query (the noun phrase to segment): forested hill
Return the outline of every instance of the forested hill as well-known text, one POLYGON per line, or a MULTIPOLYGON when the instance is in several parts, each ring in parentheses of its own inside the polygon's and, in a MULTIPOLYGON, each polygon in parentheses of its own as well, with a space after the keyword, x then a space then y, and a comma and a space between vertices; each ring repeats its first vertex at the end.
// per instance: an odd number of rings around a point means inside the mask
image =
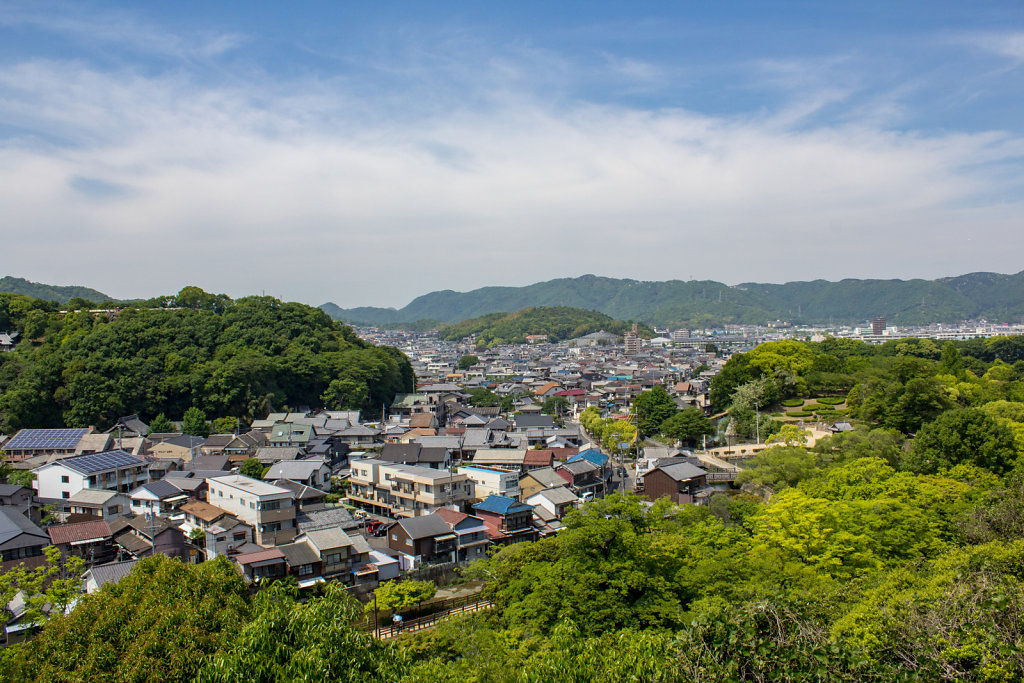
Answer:
MULTIPOLYGON (((550 341, 555 342, 578 337, 602 330, 619 336, 631 328, 631 323, 618 321, 602 313, 563 306, 527 308, 513 313, 495 313, 461 322, 441 329, 439 335, 445 340, 460 340, 471 335, 477 335, 477 343, 484 346, 507 343, 525 343, 529 335, 547 335, 550 341)), ((644 326, 639 330, 642 336, 653 337, 651 329, 644 326)))
POLYGON ((76 298, 98 303, 110 300, 109 296, 91 288, 79 286, 56 286, 32 282, 22 278, 6 276, 0 279, 0 292, 18 294, 39 299, 55 301, 64 304, 76 298))
POLYGON ((10 433, 24 427, 86 426, 109 427, 119 416, 136 413, 148 420, 161 413, 178 420, 190 406, 202 409, 208 418, 237 416, 245 420, 265 416, 268 411, 305 406, 364 410, 371 414, 392 401, 394 394, 413 390, 414 376, 409 360, 395 348, 373 346, 358 339, 350 328, 334 321, 317 308, 267 297, 228 298, 188 286, 178 294, 120 310, 114 318, 82 311, 60 315, 54 302, 0 293, 0 330, 18 330, 21 340, 14 352, 0 354, 0 432, 10 433))
POLYGON ((1018 321, 1024 314, 1024 272, 1013 275, 977 273, 934 280, 857 280, 797 282, 782 284, 746 283, 732 287, 713 281, 642 281, 585 275, 542 282, 523 287, 486 287, 467 292, 439 291, 420 296, 402 309, 364 307, 344 310, 329 302, 320 307, 334 318, 356 323, 379 324, 433 319, 452 323, 500 311, 513 311, 529 307, 561 305, 598 311, 620 320, 639 320, 652 325, 682 325, 699 326, 727 323, 764 323, 780 319, 808 323, 858 323, 882 315, 891 323, 905 325, 982 318, 1003 322, 1018 321))

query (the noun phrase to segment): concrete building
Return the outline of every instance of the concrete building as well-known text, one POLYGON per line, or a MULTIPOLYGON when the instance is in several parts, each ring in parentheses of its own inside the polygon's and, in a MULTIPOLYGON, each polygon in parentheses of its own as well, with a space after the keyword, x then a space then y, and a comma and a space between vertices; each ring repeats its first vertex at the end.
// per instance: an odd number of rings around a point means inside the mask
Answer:
POLYGON ((256 542, 263 546, 273 546, 292 542, 297 534, 294 494, 289 490, 241 475, 229 475, 208 479, 208 500, 210 504, 220 508, 255 529, 256 542))
POLYGON ((472 495, 472 484, 465 474, 419 466, 391 463, 376 459, 355 459, 351 465, 349 500, 374 512, 394 517, 415 517, 427 514, 444 505, 457 505, 470 499, 472 495))

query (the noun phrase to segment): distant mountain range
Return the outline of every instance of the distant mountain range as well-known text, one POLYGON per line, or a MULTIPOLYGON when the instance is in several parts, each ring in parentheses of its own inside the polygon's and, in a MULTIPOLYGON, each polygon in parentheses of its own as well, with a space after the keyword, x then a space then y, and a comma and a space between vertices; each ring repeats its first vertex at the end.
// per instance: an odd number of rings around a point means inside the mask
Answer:
POLYGON ((40 299, 56 301, 63 304, 74 298, 81 298, 96 303, 111 300, 109 296, 91 288, 79 286, 56 286, 32 282, 22 278, 7 276, 0 278, 0 292, 19 294, 40 299))
POLYGON ((552 280, 521 287, 485 287, 467 292, 437 291, 418 297, 402 309, 366 307, 343 309, 330 302, 319 307, 334 318, 351 323, 377 325, 414 322, 426 319, 454 323, 496 312, 511 312, 534 306, 568 306, 598 311, 619 320, 634 320, 653 325, 685 325, 697 327, 727 323, 762 324, 777 320, 806 323, 859 323, 883 315, 890 324, 909 325, 983 318, 997 322, 1015 322, 1024 317, 1024 271, 1011 275, 981 272, 932 280, 858 280, 794 282, 783 284, 744 283, 733 287, 714 281, 643 281, 586 275, 552 280))

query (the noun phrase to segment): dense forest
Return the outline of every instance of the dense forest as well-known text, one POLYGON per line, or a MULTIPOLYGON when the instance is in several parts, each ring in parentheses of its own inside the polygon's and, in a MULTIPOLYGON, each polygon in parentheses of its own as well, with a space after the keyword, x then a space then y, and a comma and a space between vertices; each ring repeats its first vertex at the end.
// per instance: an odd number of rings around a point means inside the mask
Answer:
POLYGON ((498 311, 517 310, 533 306, 568 306, 599 311, 620 320, 639 320, 651 325, 702 327, 726 324, 764 324, 778 319, 799 323, 838 323, 861 324, 874 317, 885 316, 892 324, 909 325, 982 319, 1016 323, 1024 314, 1024 272, 1015 274, 975 273, 933 280, 858 280, 795 282, 780 284, 745 283, 732 287, 716 281, 643 281, 586 275, 574 278, 561 278, 521 287, 483 287, 469 292, 437 291, 422 295, 401 309, 364 307, 345 310, 329 302, 321 307, 336 319, 377 325, 387 323, 434 319, 452 323, 498 311))
POLYGON ((776 342, 730 360, 731 384, 718 383, 724 401, 744 400, 753 392, 846 394, 856 429, 825 438, 809 449, 791 424, 774 447, 743 463, 742 490, 716 493, 706 506, 681 506, 615 495, 568 514, 563 532, 539 541, 507 546, 468 570, 486 583, 484 594, 495 607, 387 642, 377 642, 365 628, 362 608, 335 585, 300 600, 289 584, 268 588, 249 600, 238 573, 221 560, 194 567, 159 558, 144 561, 128 579, 83 599, 70 615, 53 617, 36 639, 3 652, 0 680, 334 680, 427 682, 512 681, 1020 681, 1024 673, 1024 338, 942 344, 906 339, 878 348, 833 339, 820 344, 776 342))
MULTIPOLYGON (((512 313, 493 313, 442 328, 438 333, 444 340, 457 341, 475 334, 478 346, 493 346, 509 343, 526 343, 528 335, 545 334, 552 343, 603 330, 620 336, 631 328, 632 323, 617 321, 608 316, 598 312, 562 306, 528 308, 512 313)), ((642 325, 639 331, 641 336, 648 338, 654 336, 650 328, 642 325)))
POLYGON ((208 418, 228 416, 248 420, 271 411, 301 406, 361 409, 374 414, 397 393, 412 390, 415 378, 407 358, 393 347, 375 347, 358 339, 350 328, 332 320, 319 309, 266 297, 228 298, 188 286, 175 296, 161 297, 119 310, 114 316, 88 313, 93 302, 82 302, 82 310, 59 314, 55 302, 0 293, 0 331, 18 331, 21 339, 14 352, 0 354, 0 429, 9 433, 24 427, 89 426, 110 427, 120 415, 138 413, 146 419, 162 414, 176 420, 192 407, 200 408, 208 418))

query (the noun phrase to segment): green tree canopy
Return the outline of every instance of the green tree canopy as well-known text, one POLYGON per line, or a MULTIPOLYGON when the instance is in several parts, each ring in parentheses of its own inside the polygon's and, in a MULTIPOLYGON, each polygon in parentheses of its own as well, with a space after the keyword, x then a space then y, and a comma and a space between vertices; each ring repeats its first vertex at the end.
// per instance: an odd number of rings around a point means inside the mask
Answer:
POLYGON ((200 409, 196 407, 192 407, 185 411, 182 422, 182 433, 202 437, 210 436, 210 426, 206 419, 204 412, 200 409))
POLYGON ((634 401, 634 408, 636 412, 637 424, 641 434, 647 436, 660 433, 662 423, 677 413, 678 409, 675 402, 662 385, 657 385, 641 393, 634 401))
POLYGON ((974 408, 948 411, 922 428, 902 463, 905 468, 918 473, 931 473, 963 463, 974 464, 999 474, 1009 471, 1016 463, 1017 455, 1014 437, 1010 430, 982 410, 974 408))

